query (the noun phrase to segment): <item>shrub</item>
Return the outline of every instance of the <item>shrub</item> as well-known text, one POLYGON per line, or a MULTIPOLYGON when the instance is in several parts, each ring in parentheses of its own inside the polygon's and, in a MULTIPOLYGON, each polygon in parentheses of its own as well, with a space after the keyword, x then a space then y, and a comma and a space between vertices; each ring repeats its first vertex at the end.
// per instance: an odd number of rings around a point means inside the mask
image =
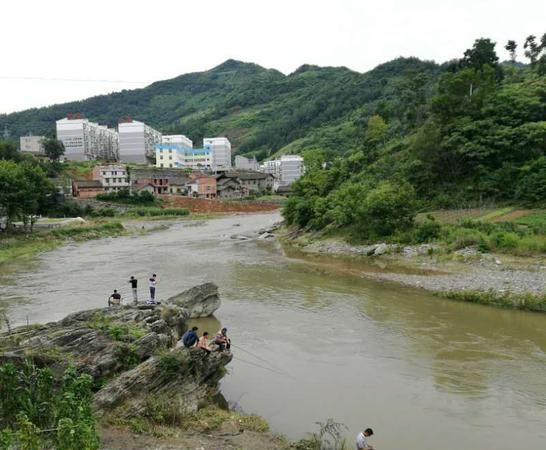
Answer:
POLYGON ((157 204, 157 200, 152 193, 145 191, 141 191, 140 193, 132 194, 127 190, 120 190, 111 192, 98 194, 96 197, 97 200, 104 201, 134 205, 152 205, 157 204))
POLYGON ((99 442, 91 407, 93 379, 88 375, 79 375, 73 367, 66 370, 62 380, 55 381, 50 370, 46 368, 38 368, 29 362, 19 368, 11 364, 0 365, 0 426, 3 430, 0 434, 0 449, 16 449, 39 450, 50 448, 58 450, 95 450, 99 448, 99 442))
POLYGON ((161 216, 185 216, 189 214, 189 209, 185 208, 139 208, 133 211, 135 215, 143 217, 148 216, 152 217, 161 216))
POLYGON ((440 236, 442 228, 441 224, 433 219, 420 224, 416 224, 413 234, 415 242, 420 243, 425 243, 430 242, 436 239, 440 236))

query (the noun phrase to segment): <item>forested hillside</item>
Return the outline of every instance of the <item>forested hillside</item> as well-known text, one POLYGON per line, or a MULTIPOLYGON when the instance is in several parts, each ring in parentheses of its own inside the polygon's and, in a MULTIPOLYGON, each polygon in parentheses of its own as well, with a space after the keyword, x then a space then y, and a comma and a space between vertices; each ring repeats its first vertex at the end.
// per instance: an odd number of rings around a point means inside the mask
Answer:
POLYGON ((303 66, 288 76, 256 65, 230 60, 206 72, 187 74, 173 79, 155 83, 145 88, 95 97, 81 101, 24 111, 8 115, 0 115, 0 128, 7 126, 13 135, 52 133, 56 120, 71 112, 82 112, 88 119, 115 126, 119 119, 127 116, 144 121, 166 133, 182 133, 191 137, 198 146, 204 135, 228 135, 236 153, 255 153, 262 159, 284 148, 297 151, 319 145, 342 153, 359 148, 359 143, 366 131, 367 117, 379 110, 389 118, 392 132, 402 134, 407 131, 407 124, 419 119, 419 107, 430 93, 439 69, 434 63, 420 61, 414 58, 401 58, 378 67, 370 72, 362 74, 343 68, 303 66))
MULTIPOLYGON (((540 44, 530 37, 523 48, 531 63, 527 66, 516 65, 514 48, 512 62, 500 64, 493 41, 479 38, 462 58, 443 66, 429 98, 425 83, 416 84, 409 98, 403 97, 400 110, 392 109, 402 94, 397 93, 376 103, 361 139, 357 140, 358 149, 341 157, 332 153, 323 141, 337 134, 331 125, 311 132, 304 140, 316 143, 317 150, 305 152, 308 172, 294 187, 294 193, 285 209, 285 216, 290 223, 316 230, 352 228, 365 238, 392 235, 411 228, 417 211, 429 208, 458 207, 494 201, 531 205, 544 205, 546 200, 546 40, 545 34, 540 44)), ((351 126, 350 118, 336 130, 341 137, 351 126)), ((507 49, 513 48, 509 42, 507 49)))

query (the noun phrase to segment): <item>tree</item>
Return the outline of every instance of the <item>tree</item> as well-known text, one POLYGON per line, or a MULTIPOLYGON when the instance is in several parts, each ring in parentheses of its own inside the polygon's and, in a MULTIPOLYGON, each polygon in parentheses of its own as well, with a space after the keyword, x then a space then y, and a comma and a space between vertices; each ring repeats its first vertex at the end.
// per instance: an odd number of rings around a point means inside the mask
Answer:
POLYGON ((496 68, 498 65, 498 57, 495 51, 496 43, 491 41, 490 39, 480 38, 475 41, 472 48, 465 51, 461 66, 474 68, 476 70, 482 70, 484 66, 488 65, 496 68))
POLYGON ((20 218, 26 226, 30 225, 31 232, 37 214, 42 210, 49 196, 53 195, 54 191, 54 187, 47 178, 43 170, 38 166, 29 162, 17 163, 10 161, 0 161, 0 208, 3 212, 6 218, 6 225, 8 229, 15 218, 20 218))
POLYGON ((60 141, 54 138, 45 138, 42 143, 43 145, 44 151, 47 157, 53 162, 58 162, 65 153, 65 149, 64 144, 60 141))
POLYGON ((524 54, 530 61, 532 67, 535 67, 539 57, 541 50, 541 45, 537 44, 536 40, 536 36, 531 35, 526 38, 524 45, 525 50, 524 54))
POLYGON ((509 53, 512 64, 515 64, 516 60, 516 55, 517 43, 513 40, 509 40, 506 45, 505 48, 509 53))

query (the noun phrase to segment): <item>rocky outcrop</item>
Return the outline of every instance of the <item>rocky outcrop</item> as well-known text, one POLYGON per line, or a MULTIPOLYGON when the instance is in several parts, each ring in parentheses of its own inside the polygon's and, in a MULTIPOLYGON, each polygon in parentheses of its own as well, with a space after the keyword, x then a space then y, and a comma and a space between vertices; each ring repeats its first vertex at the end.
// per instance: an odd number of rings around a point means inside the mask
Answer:
POLYGON ((61 375, 68 366, 75 366, 78 370, 89 374, 97 381, 97 385, 107 382, 96 394, 95 405, 99 414, 115 411, 118 416, 127 417, 161 409, 162 414, 173 414, 180 417, 196 409, 218 392, 218 383, 225 373, 224 366, 230 362, 232 357, 231 352, 215 352, 208 354, 199 349, 172 349, 185 327, 186 318, 208 316, 220 306, 218 287, 211 282, 195 287, 173 298, 170 304, 155 306, 122 306, 84 311, 72 314, 60 321, 42 325, 25 326, 0 334, 0 363, 9 361, 17 364, 30 360, 40 366, 50 367, 54 374, 61 375))
POLYGON ((224 373, 224 366, 231 361, 233 355, 229 352, 215 352, 208 354, 200 349, 179 348, 168 351, 151 358, 131 370, 125 372, 102 389, 96 393, 94 402, 96 411, 100 414, 105 415, 112 414, 119 418, 144 417, 159 413, 163 415, 168 414, 179 417, 197 410, 200 404, 218 393, 218 383, 224 373))
POLYGON ((220 306, 220 299, 218 291, 218 286, 209 282, 194 287, 168 299, 165 304, 177 306, 186 310, 190 318, 196 318, 207 317, 213 314, 220 306))
POLYGON ((180 310, 175 313, 171 311, 169 319, 172 326, 161 318, 161 309, 142 310, 129 306, 89 310, 72 314, 60 321, 42 325, 35 325, 17 328, 10 333, 0 334, 0 361, 11 361, 15 362, 30 359, 42 366, 48 366, 62 371, 69 365, 73 365, 81 371, 89 374, 97 379, 109 377, 145 360, 160 348, 173 345, 177 338, 176 324, 187 316, 184 310, 180 310))

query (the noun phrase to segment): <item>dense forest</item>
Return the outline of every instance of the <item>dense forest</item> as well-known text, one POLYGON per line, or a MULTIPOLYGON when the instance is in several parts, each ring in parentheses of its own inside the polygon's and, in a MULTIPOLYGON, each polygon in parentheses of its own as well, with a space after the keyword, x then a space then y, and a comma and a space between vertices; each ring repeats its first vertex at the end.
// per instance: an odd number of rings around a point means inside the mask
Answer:
MULTIPOLYGON (((316 230, 354 228, 361 237, 391 236, 411 228, 417 211, 433 208, 469 206, 489 201, 536 205, 545 205, 546 194, 546 34, 539 43, 531 36, 525 43, 525 54, 531 62, 525 66, 515 62, 516 45, 511 40, 506 47, 511 53, 511 61, 501 64, 495 50, 495 43, 487 39, 479 39, 459 59, 441 67, 431 87, 422 74, 404 78, 414 87, 407 92, 377 101, 355 149, 340 156, 321 141, 334 134, 331 129, 315 130, 306 139, 315 141, 317 145, 314 151, 302 148, 307 161, 307 173, 294 187, 294 192, 285 209, 285 217, 290 223, 316 230)), ((341 135, 352 125, 340 124, 337 128, 341 135)))

